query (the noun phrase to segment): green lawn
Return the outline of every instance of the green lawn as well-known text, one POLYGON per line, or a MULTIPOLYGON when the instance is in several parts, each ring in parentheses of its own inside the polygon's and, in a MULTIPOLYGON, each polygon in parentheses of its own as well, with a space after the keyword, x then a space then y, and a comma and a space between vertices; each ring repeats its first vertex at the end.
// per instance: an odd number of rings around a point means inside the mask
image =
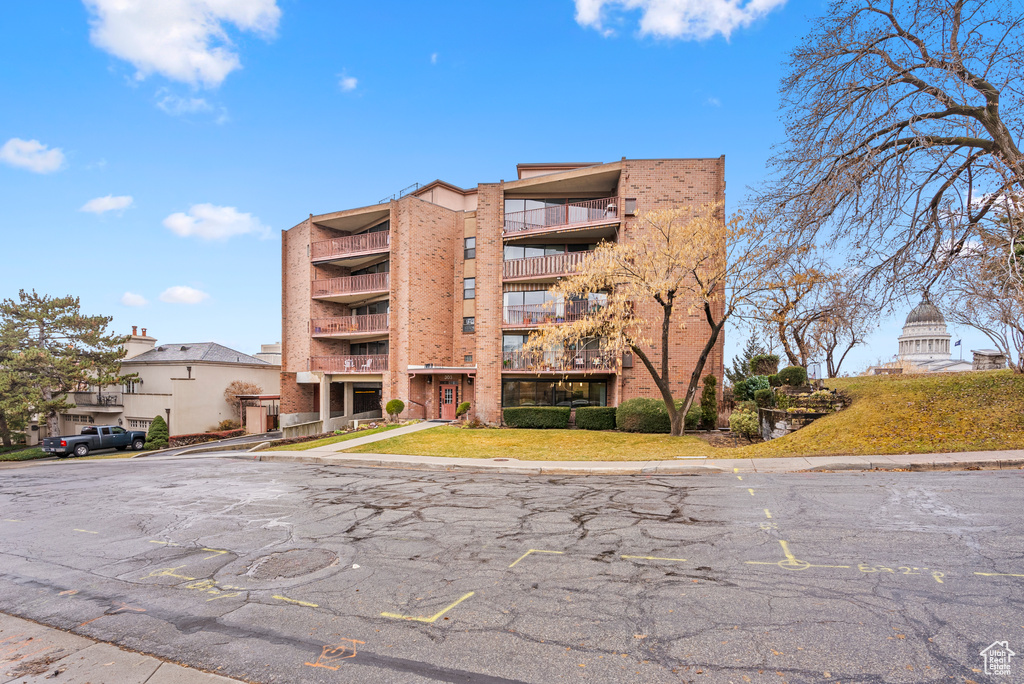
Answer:
POLYGON ((357 431, 345 434, 307 442, 303 442, 275 447, 276 448, 266 450, 281 451, 298 451, 312 449, 367 436, 401 427, 401 424, 393 424, 380 427, 357 431))
POLYGON ((48 456, 41 448, 36 447, 32 448, 20 448, 17 450, 6 450, 0 453, 0 461, 18 461, 42 458, 48 456))
POLYGON ((435 428, 345 451, 455 457, 516 458, 521 460, 614 461, 670 459, 685 456, 706 456, 712 458, 752 458, 793 456, 922 453, 1024 449, 1024 376, 1005 371, 971 373, 860 377, 829 380, 826 386, 844 389, 852 397, 852 405, 784 438, 737 448, 713 448, 698 438, 577 430, 536 430, 435 428))
POLYGON ((445 426, 400 436, 344 451, 454 457, 461 458, 516 458, 522 460, 611 461, 661 460, 685 456, 707 456, 715 450, 696 437, 672 438, 666 435, 656 435, 579 430, 467 429, 445 426))

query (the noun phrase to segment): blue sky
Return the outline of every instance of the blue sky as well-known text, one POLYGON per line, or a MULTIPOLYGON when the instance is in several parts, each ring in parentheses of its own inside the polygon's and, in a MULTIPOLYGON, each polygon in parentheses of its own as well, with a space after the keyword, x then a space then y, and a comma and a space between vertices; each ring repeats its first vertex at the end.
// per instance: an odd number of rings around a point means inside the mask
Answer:
MULTIPOLYGON (((747 187, 761 180, 772 145, 781 139, 776 90, 786 54, 825 7, 819 0, 760 0, 733 5, 722 0, 522 0, 514 3, 304 2, 290 0, 170 0, 162 3, 91 0, 80 3, 0 3, 0 224, 4 233, 0 297, 15 297, 19 288, 81 296, 84 312, 110 314, 120 333, 137 324, 164 342, 216 341, 249 353, 280 338, 280 232, 313 214, 373 203, 411 184, 441 178, 462 186, 513 178, 518 161, 610 161, 626 157, 726 157, 728 205, 736 207, 747 187)), ((854 352, 843 370, 856 371, 894 351, 906 308, 886 320, 867 346, 854 352)), ((950 330, 967 350, 989 345, 973 330, 950 330)), ((726 354, 741 346, 747 333, 730 329, 726 354)))

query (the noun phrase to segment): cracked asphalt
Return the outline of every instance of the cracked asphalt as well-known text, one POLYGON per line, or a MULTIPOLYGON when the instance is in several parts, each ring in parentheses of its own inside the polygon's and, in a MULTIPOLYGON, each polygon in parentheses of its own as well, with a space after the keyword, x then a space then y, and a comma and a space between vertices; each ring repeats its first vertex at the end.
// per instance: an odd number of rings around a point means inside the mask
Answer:
POLYGON ((231 458, 110 460, 0 470, 0 611, 236 678, 257 682, 673 682, 1024 682, 1024 662, 1013 662, 1013 677, 986 677, 979 652, 997 639, 1024 654, 1024 561, 1022 471, 671 476, 526 476, 263 463, 231 458))

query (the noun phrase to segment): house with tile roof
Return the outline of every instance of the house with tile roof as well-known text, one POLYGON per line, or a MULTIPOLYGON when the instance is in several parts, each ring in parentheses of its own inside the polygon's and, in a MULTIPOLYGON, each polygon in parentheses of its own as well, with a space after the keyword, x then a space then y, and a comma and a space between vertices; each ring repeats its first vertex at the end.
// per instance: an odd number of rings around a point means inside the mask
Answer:
POLYGON ((162 415, 168 423, 171 435, 207 432, 225 419, 239 420, 239 416, 225 400, 224 391, 235 380, 256 384, 264 395, 278 395, 280 386, 280 363, 273 363, 275 345, 264 345, 259 355, 249 355, 214 342, 160 344, 142 328, 140 335, 136 325, 125 344, 126 356, 122 363, 122 375, 136 374, 139 378, 116 387, 93 387, 67 396, 75 406, 61 414, 61 434, 77 434, 88 424, 113 424, 136 430, 147 430, 155 416, 162 415))

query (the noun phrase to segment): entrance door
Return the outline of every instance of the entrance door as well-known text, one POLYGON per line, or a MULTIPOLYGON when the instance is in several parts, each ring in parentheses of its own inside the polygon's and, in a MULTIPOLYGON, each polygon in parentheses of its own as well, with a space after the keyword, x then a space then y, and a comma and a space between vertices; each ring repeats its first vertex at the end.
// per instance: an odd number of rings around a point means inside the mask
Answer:
POLYGON ((441 397, 441 418, 445 420, 454 420, 456 417, 456 412, 457 386, 453 385, 441 385, 440 389, 441 397))

